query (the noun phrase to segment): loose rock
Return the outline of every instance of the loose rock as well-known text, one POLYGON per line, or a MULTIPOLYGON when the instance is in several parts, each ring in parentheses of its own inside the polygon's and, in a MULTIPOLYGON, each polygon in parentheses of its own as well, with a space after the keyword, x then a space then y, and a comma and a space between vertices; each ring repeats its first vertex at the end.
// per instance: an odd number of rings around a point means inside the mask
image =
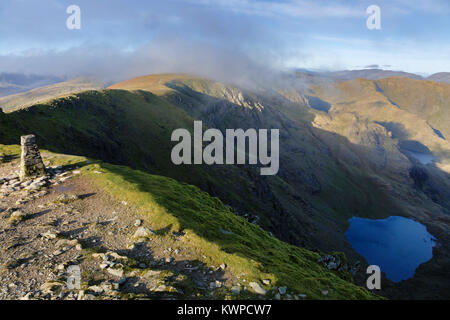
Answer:
POLYGON ((266 294, 266 290, 258 283, 254 282, 250 282, 249 285, 252 290, 256 293, 261 295, 265 295, 266 294))

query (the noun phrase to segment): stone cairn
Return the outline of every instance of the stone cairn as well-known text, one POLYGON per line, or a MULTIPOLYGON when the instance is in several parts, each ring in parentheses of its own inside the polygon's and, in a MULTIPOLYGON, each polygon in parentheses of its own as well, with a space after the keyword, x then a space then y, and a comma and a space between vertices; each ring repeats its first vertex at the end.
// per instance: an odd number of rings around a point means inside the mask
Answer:
POLYGON ((25 180, 28 178, 33 178, 41 176, 45 174, 45 167, 42 160, 38 147, 36 143, 36 139, 35 135, 21 136, 21 156, 20 171, 19 176, 21 180, 25 180))

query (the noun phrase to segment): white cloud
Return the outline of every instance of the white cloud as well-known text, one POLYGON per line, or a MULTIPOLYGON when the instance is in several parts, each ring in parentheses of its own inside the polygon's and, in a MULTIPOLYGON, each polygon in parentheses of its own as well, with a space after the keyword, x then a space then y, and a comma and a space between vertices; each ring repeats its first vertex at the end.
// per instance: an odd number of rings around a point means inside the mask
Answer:
POLYGON ((189 41, 182 38, 158 38, 150 44, 131 50, 127 48, 122 50, 103 44, 86 44, 66 50, 29 50, 20 54, 8 55, 0 55, 0 69, 4 72, 14 72, 72 77, 90 75, 105 81, 121 81, 132 77, 154 73, 185 73, 237 84, 245 86, 260 84, 275 80, 281 68, 273 57, 261 55, 257 57, 250 57, 246 53, 235 48, 224 48, 206 43, 189 41))
POLYGON ((382 5, 383 17, 387 14, 405 15, 414 10, 434 11, 448 8, 450 0, 434 0, 427 1, 405 0, 363 0, 359 1, 341 0, 286 0, 277 2, 265 0, 173 0, 141 2, 141 0, 130 0, 129 4, 121 0, 77 0, 83 7, 83 29, 79 32, 69 32, 64 28, 67 15, 63 7, 57 7, 54 0, 41 0, 48 3, 48 7, 36 4, 23 13, 22 6, 7 6, 0 0, 0 34, 0 72, 5 71, 65 75, 80 75, 88 73, 119 79, 154 72, 185 72, 227 79, 259 77, 258 67, 263 66, 265 76, 271 70, 288 66, 309 67, 348 68, 373 64, 386 65, 412 72, 438 69, 438 61, 442 70, 449 69, 449 50, 441 46, 447 42, 438 29, 433 39, 419 37, 404 30, 402 24, 395 32, 365 33, 366 5, 376 3, 382 5), (353 18, 358 18, 347 23, 343 18, 353 18))
POLYGON ((450 12, 450 1, 446 0, 366 0, 359 1, 337 0, 296 0, 278 1, 246 0, 184 0, 185 3, 200 5, 249 15, 272 16, 299 18, 305 17, 310 18, 356 18, 366 16, 366 9, 369 5, 376 4, 383 7, 383 14, 390 15, 403 15, 412 13, 414 11, 428 12, 436 14, 444 14, 450 12))
POLYGON ((334 1, 328 1, 325 3, 322 1, 300 0, 295 0, 279 2, 247 0, 186 0, 187 3, 212 7, 250 15, 273 16, 304 17, 360 17, 365 16, 365 7, 358 5, 339 4, 334 1))
MULTIPOLYGON (((364 66, 377 64, 389 69, 418 73, 429 74, 446 71, 450 72, 450 45, 444 45, 439 46, 431 45, 425 47, 414 42, 408 41, 399 41, 397 45, 392 41, 387 41, 387 44, 380 43, 369 46, 349 46, 349 45, 337 47, 324 43, 322 47, 315 47, 315 51, 310 48, 304 48, 307 59, 298 59, 293 57, 286 62, 288 66, 303 66, 304 68, 334 70, 353 69, 360 69, 364 66)), ((342 39, 347 43, 364 43, 365 39, 342 39)), ((338 41, 338 39, 333 39, 333 41, 338 41)))

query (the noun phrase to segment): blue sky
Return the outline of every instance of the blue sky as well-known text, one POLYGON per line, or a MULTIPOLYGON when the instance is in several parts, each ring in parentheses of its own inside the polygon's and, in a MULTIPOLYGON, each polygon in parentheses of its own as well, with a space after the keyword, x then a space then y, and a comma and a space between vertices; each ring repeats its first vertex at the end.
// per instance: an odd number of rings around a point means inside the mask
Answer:
POLYGON ((360 69, 372 64, 385 68, 427 74, 450 70, 450 0, 354 0, 164 0, 158 1, 126 0, 1 0, 0 5, 0 71, 73 75, 87 73, 101 74, 110 77, 120 73, 122 77, 154 72, 239 73, 261 65, 270 68, 305 68, 335 70, 342 69, 360 69), (66 25, 66 8, 73 3, 81 8, 81 30, 67 30, 66 25), (370 5, 378 5, 381 9, 381 30, 368 30, 366 9, 370 5))

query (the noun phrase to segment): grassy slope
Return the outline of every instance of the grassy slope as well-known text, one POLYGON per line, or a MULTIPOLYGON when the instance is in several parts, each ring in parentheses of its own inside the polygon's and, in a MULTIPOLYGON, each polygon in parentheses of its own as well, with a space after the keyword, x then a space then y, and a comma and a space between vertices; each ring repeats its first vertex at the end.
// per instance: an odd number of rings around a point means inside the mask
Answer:
POLYGON ((450 99, 450 85, 433 82, 402 78, 389 78, 376 81, 365 80, 361 79, 339 82, 335 84, 332 88, 316 86, 314 89, 316 94, 333 105, 331 112, 332 116, 347 112, 356 114, 361 117, 383 125, 393 134, 393 138, 399 141, 416 141, 427 147, 433 154, 439 158, 439 167, 449 172, 450 154, 450 143, 437 135, 433 128, 441 131, 444 136, 450 134, 447 124, 450 120, 450 113, 446 105, 450 99))
MULTIPOLYGON (((280 128, 282 135, 280 147, 281 163, 277 181, 270 181, 270 191, 279 201, 277 207, 283 208, 271 217, 285 226, 275 230, 277 235, 291 233, 285 239, 292 243, 330 248, 337 247, 351 254, 343 240, 343 233, 347 226, 347 220, 354 215, 373 218, 384 218, 388 216, 401 214, 415 216, 421 210, 441 210, 431 201, 417 205, 417 194, 411 192, 408 169, 411 165, 407 158, 398 151, 396 140, 391 138, 382 126, 373 122, 388 119, 406 119, 414 137, 421 138, 424 132, 418 132, 417 119, 427 128, 426 120, 393 106, 386 97, 377 91, 373 81, 357 80, 338 83, 334 90, 320 86, 316 93, 325 95, 337 110, 330 120, 331 114, 315 113, 302 106, 301 99, 285 95, 286 99, 279 95, 256 94, 233 86, 193 77, 172 75, 153 75, 128 80, 110 87, 119 89, 151 91, 184 110, 195 119, 201 119, 210 126, 220 128, 280 128), (329 126, 313 128, 310 123, 322 117, 329 126), (321 191, 311 194, 310 186, 316 178, 321 184, 321 191)), ((442 143, 429 126, 424 134, 431 137, 433 143, 442 143)))
MULTIPOLYGON (((12 114, 0 115, 0 142, 16 143, 19 134, 36 132, 41 144, 56 151, 90 156, 94 158, 111 159, 116 163, 126 163, 133 167, 196 185, 216 196, 216 190, 226 191, 226 196, 220 199, 235 199, 238 204, 243 202, 254 207, 252 211, 272 218, 286 228, 289 233, 312 241, 315 248, 320 240, 331 248, 337 248, 344 240, 339 230, 346 230, 346 221, 350 216, 383 217, 389 215, 397 215, 407 210, 412 212, 421 211, 430 205, 417 204, 416 193, 411 194, 410 186, 393 176, 385 181, 382 177, 369 175, 370 169, 361 161, 356 165, 346 159, 341 160, 339 152, 351 146, 344 137, 322 130, 312 130, 305 122, 311 121, 311 114, 298 106, 292 106, 274 103, 284 115, 280 115, 277 110, 262 110, 271 113, 267 123, 261 123, 260 112, 250 104, 240 104, 239 90, 225 91, 228 99, 236 99, 231 106, 217 98, 224 94, 224 86, 217 84, 211 86, 209 82, 183 78, 176 80, 181 84, 199 91, 185 90, 182 94, 176 89, 166 87, 161 83, 174 76, 168 75, 160 79, 156 76, 149 77, 164 96, 160 97, 147 92, 138 91, 108 90, 97 92, 88 92, 12 114), (219 111, 223 112, 222 125, 234 127, 255 125, 281 127, 294 139, 282 144, 292 149, 282 166, 292 163, 306 172, 313 172, 326 180, 319 195, 312 195, 277 178, 267 191, 267 185, 258 186, 255 182, 258 178, 231 166, 226 166, 213 172, 197 166, 177 167, 168 165, 170 133, 175 128, 192 126, 193 118, 209 116, 211 97, 218 108, 213 110, 213 116, 219 111), (187 107, 183 113, 173 102, 181 98, 187 107), (261 202, 274 194, 277 198, 277 204, 261 202), (301 206, 305 200, 312 207, 312 211, 307 211, 301 206), (332 147, 332 159, 321 140, 332 147), (289 210, 290 217, 286 220, 286 211, 277 211, 281 205, 284 210, 289 210), (190 108, 199 113, 189 116, 190 108), (254 198, 256 192, 260 198, 254 198)), ((136 90, 148 85, 144 76, 139 83, 127 82, 130 90, 136 90)), ((355 86, 353 93, 357 99, 366 97, 359 86, 355 86)), ((374 100, 373 111, 378 114, 378 100, 374 100)), ((287 176, 299 173, 293 169, 287 176)), ((147 90, 153 91, 152 84, 147 90)))
MULTIPOLYGON (((163 98, 183 109, 194 118, 201 119, 210 126, 223 129, 229 127, 279 128, 283 135, 280 145, 281 169, 278 177, 285 181, 270 182, 270 191, 275 195, 282 210, 275 211, 268 217, 282 223, 281 230, 274 233, 278 236, 284 232, 283 226, 297 234, 285 241, 302 246, 344 251, 350 259, 357 259, 343 236, 348 226, 347 221, 352 215, 375 219, 401 215, 417 220, 425 224, 429 230, 448 229, 444 224, 434 221, 450 208, 449 180, 447 175, 440 170, 441 164, 436 167, 427 166, 430 184, 421 191, 414 188, 409 175, 409 169, 413 165, 398 149, 399 138, 391 135, 381 122, 400 122, 408 131, 408 135, 401 139, 416 139, 429 146, 436 156, 446 143, 436 135, 425 119, 418 115, 394 105, 390 99, 378 89, 373 81, 359 80, 344 82, 342 89, 334 90, 336 101, 330 113, 310 111, 302 107, 302 98, 288 99, 298 103, 290 104, 278 97, 257 94, 211 81, 192 78, 175 79, 166 84, 169 89, 161 94, 163 98), (304 189, 308 175, 318 177, 323 187, 319 193, 311 194, 304 189), (322 129, 311 128, 311 124, 321 117, 330 124, 322 129), (263 106, 261 111, 253 102, 260 102, 263 106), (300 171, 306 174, 298 179, 300 171), (308 204, 304 208, 302 201, 308 204)), ((387 295, 395 297, 426 297, 431 292, 435 295, 447 297, 446 289, 433 284, 444 281, 446 249, 436 253, 430 268, 418 271, 416 278, 407 282, 397 293, 387 295)), ((156 92, 161 92, 161 82, 155 91, 151 83, 146 83, 145 78, 140 78, 135 82, 129 79, 126 86, 156 92)), ((362 274, 357 280, 362 284, 365 280, 362 274)), ((441 240, 445 243, 446 236, 441 236, 441 240)), ((333 90, 326 90, 328 94, 333 90)))
POLYGON ((192 126, 192 119, 178 109, 150 94, 135 94, 122 91, 89 91, 82 94, 41 105, 37 105, 27 109, 0 116, 2 131, 0 135, 2 142, 15 142, 20 135, 29 132, 34 132, 38 137, 39 143, 43 146, 55 151, 95 157, 102 159, 108 158, 113 162, 127 164, 133 167, 147 169, 151 166, 156 167, 163 172, 173 168, 167 164, 167 155, 170 155, 170 146, 160 142, 170 140, 171 131, 175 128, 192 126))
POLYGON ((450 98, 450 84, 441 83, 437 83, 433 81, 419 81, 411 79, 396 78, 392 79, 383 79, 376 82, 384 93, 401 108, 418 115, 427 120, 435 128, 441 131, 446 138, 450 139, 450 108, 449 104, 450 98))
POLYGON ((50 100, 67 96, 76 93, 88 90, 94 90, 102 88, 103 86, 92 79, 84 78, 78 78, 72 80, 58 83, 33 89, 32 90, 17 94, 5 96, 0 98, 0 108, 2 108, 4 112, 10 112, 34 105, 34 104, 43 103, 50 100))
POLYGON ((135 78, 115 84, 109 87, 109 89, 113 89, 130 90, 130 91, 137 90, 142 90, 151 91, 157 94, 164 94, 171 91, 165 84, 169 81, 176 79, 180 80, 185 79, 190 79, 191 77, 187 75, 177 74, 159 74, 157 75, 153 75, 143 76, 135 78))
MULTIPOLYGON (((264 279, 271 279, 274 286, 288 286, 288 292, 292 294, 305 294, 312 299, 323 299, 322 290, 329 290, 328 299, 374 299, 378 297, 348 281, 352 278, 346 273, 331 272, 317 262, 318 254, 283 242, 271 236, 258 226, 249 223, 244 219, 235 215, 233 211, 218 199, 210 196, 194 186, 178 182, 170 178, 149 174, 122 166, 118 166, 96 161, 89 164, 86 158, 51 154, 43 150, 44 161, 48 161, 53 165, 81 165, 82 174, 89 177, 120 201, 126 201, 140 212, 151 224, 153 229, 167 232, 183 230, 186 234, 184 244, 197 251, 199 260, 209 265, 227 264, 229 269, 236 275, 246 274, 243 279, 260 282, 264 279), (227 231, 226 235, 221 230, 227 231)), ((0 145, 0 153, 18 156, 20 146, 0 145)), ((241 298, 246 297, 244 292, 241 298)))
MULTIPOLYGON (((129 80, 111 87, 115 88, 147 90, 159 94, 172 103, 179 106, 192 116, 220 129, 231 128, 280 128, 283 134, 281 147, 281 170, 288 170, 285 176, 292 178, 301 171, 307 174, 313 173, 322 183, 322 192, 309 199, 319 204, 321 216, 329 213, 331 219, 336 219, 336 210, 346 221, 355 211, 362 211, 365 216, 377 216, 377 212, 384 212, 388 215, 398 209, 389 208, 392 203, 386 202, 386 206, 380 205, 378 196, 386 200, 387 195, 380 193, 375 197, 373 187, 365 175, 371 171, 370 160, 373 154, 368 154, 363 161, 359 160, 372 145, 360 146, 363 141, 347 140, 346 130, 351 126, 346 122, 333 123, 341 126, 344 130, 336 130, 336 127, 326 129, 330 131, 314 130, 310 124, 318 117, 295 99, 285 99, 281 96, 259 95, 217 82, 185 76, 164 75, 160 81, 166 81, 166 90, 161 90, 161 82, 155 82, 156 75, 129 80), (328 147, 337 155, 342 156, 341 149, 346 149, 346 154, 358 160, 349 168, 347 158, 342 162, 332 157, 325 151, 328 147), (334 209, 326 208, 324 203, 330 204, 334 209), (336 131, 340 136, 329 134, 336 131), (350 191, 343 194, 342 190, 350 191)), ((393 139, 380 137, 383 147, 388 151, 387 155, 395 172, 399 167, 393 164, 401 156, 395 148, 393 139)), ((364 100, 367 94, 356 87, 351 92, 356 100, 364 100)), ((361 137, 364 133, 366 122, 358 119, 356 130, 361 137)), ((303 185, 294 184, 296 190, 302 189, 303 185)), ((288 96, 289 92, 282 95, 288 96)), ((292 179, 288 182, 293 183, 292 179)))
POLYGON ((186 113, 179 108, 148 92, 130 92, 122 90, 106 90, 102 91, 90 91, 70 97, 7 114, 0 114, 0 143, 16 143, 21 135, 32 133, 37 135, 39 145, 55 152, 88 156, 117 164, 121 164, 148 172, 166 176, 195 185, 215 196, 220 196, 226 203, 242 209, 260 215, 262 219, 270 214, 273 209, 265 200, 249 195, 255 184, 249 176, 247 170, 233 166, 211 166, 190 165, 174 166, 170 160, 171 145, 170 138, 172 131, 177 128, 192 128, 194 120, 186 113))

